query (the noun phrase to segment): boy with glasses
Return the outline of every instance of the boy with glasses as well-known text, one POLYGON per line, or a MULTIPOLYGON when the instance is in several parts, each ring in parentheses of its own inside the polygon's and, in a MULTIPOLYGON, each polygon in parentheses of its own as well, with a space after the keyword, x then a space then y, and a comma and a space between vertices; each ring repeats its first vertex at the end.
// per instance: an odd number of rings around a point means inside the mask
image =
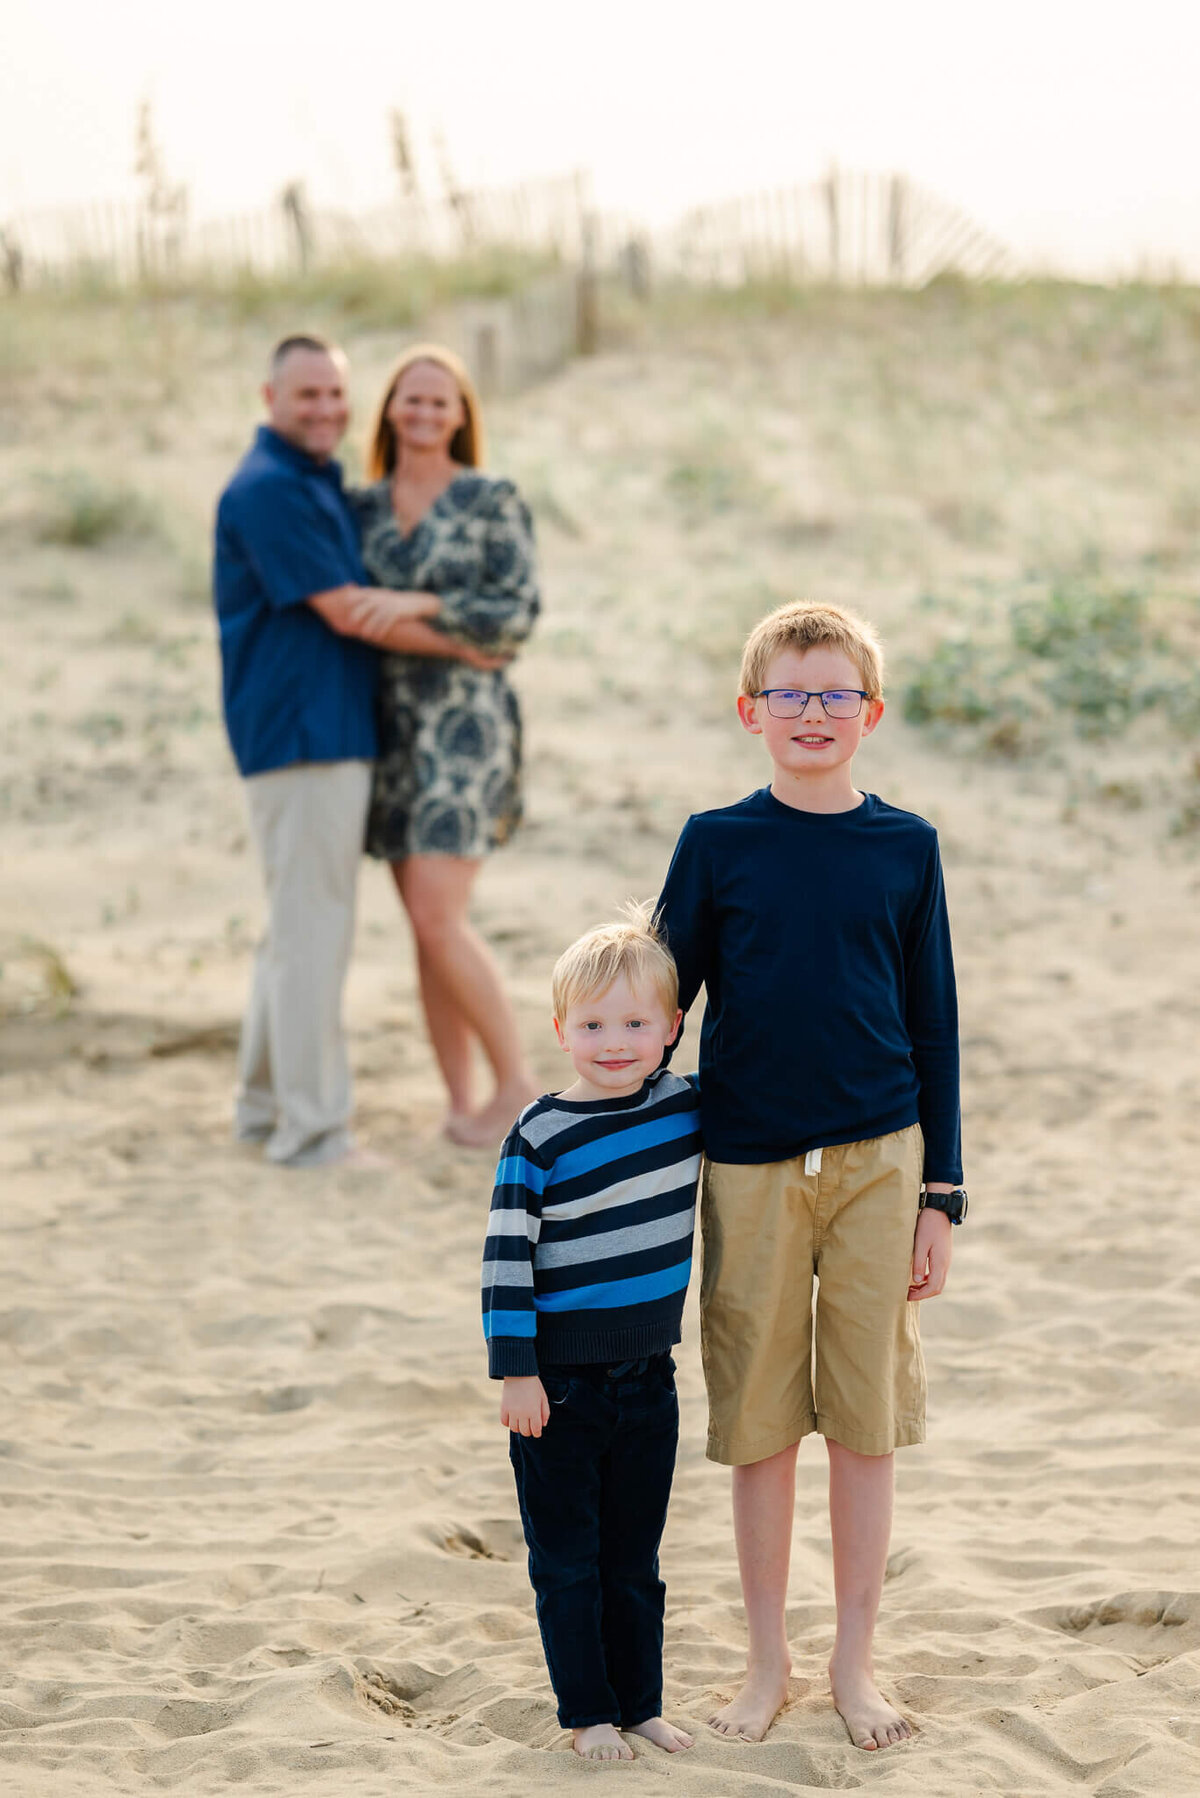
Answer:
POLYGON ((942 1292, 949 1269, 951 1224, 966 1215, 961 1181, 955 980, 936 832, 927 822, 853 786, 852 757, 883 716, 881 647, 869 625, 836 607, 794 603, 761 620, 744 647, 737 712, 745 729, 762 738, 773 763, 772 783, 737 804, 689 818, 676 848, 661 899, 661 922, 679 971, 679 1003, 686 1012, 703 984, 708 998, 700 1044, 701 1111, 706 1161, 702 1192, 702 1347, 710 1411, 708 1456, 733 1467, 734 1522, 749 1638, 747 1682, 711 1722, 724 1735, 759 1741, 786 1700, 790 1670, 785 1614, 798 1441, 815 1429, 827 1438, 837 1629, 829 1670, 833 1699, 856 1746, 873 1751, 907 1739, 912 1729, 874 1684, 871 1648, 889 1548, 894 1448, 924 1440, 925 1385, 915 1302, 942 1292))

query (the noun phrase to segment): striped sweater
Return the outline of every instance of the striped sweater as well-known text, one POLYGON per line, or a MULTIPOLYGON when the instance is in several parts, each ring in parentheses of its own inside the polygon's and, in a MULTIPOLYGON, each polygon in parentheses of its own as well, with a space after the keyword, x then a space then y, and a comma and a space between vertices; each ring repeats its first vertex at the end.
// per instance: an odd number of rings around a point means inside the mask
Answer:
POLYGON ((483 1317, 491 1378, 534 1375, 541 1364, 615 1362, 665 1351, 679 1340, 684 1297, 690 1274, 696 1186, 701 1154, 697 1084, 662 1068, 629 1098, 595 1102, 567 1102, 546 1094, 524 1109, 503 1145, 492 1200, 483 1262, 483 1317))

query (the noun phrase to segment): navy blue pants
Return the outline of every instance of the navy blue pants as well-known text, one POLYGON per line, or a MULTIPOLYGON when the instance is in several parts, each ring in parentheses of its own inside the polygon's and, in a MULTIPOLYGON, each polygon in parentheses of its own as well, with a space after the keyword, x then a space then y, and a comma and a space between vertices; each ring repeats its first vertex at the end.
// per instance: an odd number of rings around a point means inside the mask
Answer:
POLYGON ((510 1434, 510 1447, 541 1636, 562 1728, 580 1728, 607 1722, 629 1728, 661 1713, 664 1588, 658 1574, 658 1549, 666 1517, 678 1437, 678 1410, 672 1358, 665 1354, 613 1368, 584 1366, 543 1368, 541 1376, 550 1405, 550 1419, 539 1439, 510 1434))

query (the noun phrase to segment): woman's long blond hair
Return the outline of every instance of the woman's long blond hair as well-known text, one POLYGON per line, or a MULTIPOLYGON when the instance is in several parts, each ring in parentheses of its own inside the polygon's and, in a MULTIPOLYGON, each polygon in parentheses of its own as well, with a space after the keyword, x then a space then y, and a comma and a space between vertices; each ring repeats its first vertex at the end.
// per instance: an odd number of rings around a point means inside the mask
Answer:
POLYGON ((367 477, 373 481, 389 476, 395 469, 397 457, 396 432, 386 414, 403 373, 417 363, 429 362, 445 370, 457 382, 465 413, 465 420, 450 442, 449 451, 452 458, 466 467, 480 467, 484 462, 485 441, 481 407, 477 391, 464 364, 450 349, 436 344, 423 343, 411 346, 402 353, 392 369, 373 422, 366 458, 367 477))

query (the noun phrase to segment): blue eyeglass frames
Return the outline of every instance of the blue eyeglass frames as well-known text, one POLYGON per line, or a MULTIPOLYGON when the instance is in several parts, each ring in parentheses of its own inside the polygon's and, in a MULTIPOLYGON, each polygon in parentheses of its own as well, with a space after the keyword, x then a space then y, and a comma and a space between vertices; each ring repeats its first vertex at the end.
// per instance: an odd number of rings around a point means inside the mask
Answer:
POLYGON ((792 719, 802 716, 811 698, 819 698, 826 714, 831 718, 850 719, 857 717, 869 695, 862 690, 840 689, 812 693, 796 689, 763 689, 753 696, 766 699, 769 713, 775 718, 792 719))

